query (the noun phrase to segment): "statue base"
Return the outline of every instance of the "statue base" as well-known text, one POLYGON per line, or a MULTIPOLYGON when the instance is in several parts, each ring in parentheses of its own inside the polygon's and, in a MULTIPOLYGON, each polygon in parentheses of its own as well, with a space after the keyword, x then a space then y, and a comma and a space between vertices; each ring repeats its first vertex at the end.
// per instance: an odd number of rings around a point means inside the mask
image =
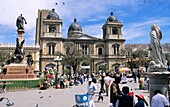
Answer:
POLYGON ((33 71, 33 67, 29 66, 26 64, 16 64, 12 63, 8 65, 5 65, 3 68, 3 70, 0 75, 0 79, 31 79, 36 78, 36 76, 33 71))
POLYGON ((154 91, 157 90, 161 90, 164 95, 169 99, 169 80, 170 72, 167 71, 163 69, 157 69, 159 68, 155 69, 155 73, 154 71, 153 73, 154 69, 152 69, 148 72, 146 74, 148 75, 149 79, 149 87, 150 101, 151 103, 151 100, 154 95, 154 91), (163 70, 165 71, 162 71, 163 70))
POLYGON ((24 39, 24 33, 25 33, 23 29, 19 29, 17 30, 18 34, 19 43, 21 43, 24 39))

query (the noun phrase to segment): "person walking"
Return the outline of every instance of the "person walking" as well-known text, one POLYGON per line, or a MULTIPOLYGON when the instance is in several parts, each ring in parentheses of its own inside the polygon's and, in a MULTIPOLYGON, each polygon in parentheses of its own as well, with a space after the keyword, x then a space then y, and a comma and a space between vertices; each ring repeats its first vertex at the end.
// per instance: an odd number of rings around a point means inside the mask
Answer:
POLYGON ((104 78, 105 76, 102 72, 100 82, 101 85, 100 90, 103 90, 105 94, 104 83, 104 78))
POLYGON ((60 79, 59 77, 60 85, 61 90, 62 89, 66 88, 64 86, 64 74, 61 74, 60 79))
POLYGON ((132 72, 132 76, 134 80, 134 83, 136 83, 136 74, 133 70, 132 72))
POLYGON ((103 95, 104 91, 101 89, 100 88, 98 100, 99 102, 101 98, 102 102, 104 100, 103 95))
POLYGON ((138 83, 140 83, 140 81, 141 73, 139 69, 138 68, 137 73, 138 83))
POLYGON ((109 88, 111 82, 111 78, 110 78, 108 73, 106 73, 106 77, 104 77, 104 81, 106 90, 106 96, 108 96, 109 88))
POLYGON ((89 78, 88 81, 88 88, 87 86, 88 92, 87 91, 89 102, 89 106, 87 107, 95 107, 94 100, 95 94, 97 90, 97 88, 96 84, 92 82, 92 78, 89 78))
POLYGON ((6 82, 5 80, 2 88, 2 89, 5 94, 6 92, 6 82))
POLYGON ((151 107, 169 107, 169 103, 168 99, 164 96, 160 90, 155 90, 154 93, 154 95, 151 100, 151 107))

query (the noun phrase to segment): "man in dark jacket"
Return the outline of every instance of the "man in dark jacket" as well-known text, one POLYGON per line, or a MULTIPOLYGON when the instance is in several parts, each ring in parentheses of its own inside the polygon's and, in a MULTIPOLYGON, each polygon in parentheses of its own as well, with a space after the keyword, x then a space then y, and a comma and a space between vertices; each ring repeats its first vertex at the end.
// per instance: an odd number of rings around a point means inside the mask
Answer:
POLYGON ((123 95, 120 97, 119 98, 118 103, 118 107, 134 107, 134 101, 132 97, 128 95, 129 91, 129 87, 125 86, 122 88, 123 95))

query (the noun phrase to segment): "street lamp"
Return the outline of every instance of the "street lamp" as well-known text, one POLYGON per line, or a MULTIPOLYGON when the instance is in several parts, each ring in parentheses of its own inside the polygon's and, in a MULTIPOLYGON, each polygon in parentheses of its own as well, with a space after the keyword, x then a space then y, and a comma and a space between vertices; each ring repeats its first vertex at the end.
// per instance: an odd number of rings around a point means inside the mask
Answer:
POLYGON ((59 62, 63 59, 59 57, 61 56, 56 56, 58 57, 54 58, 54 61, 58 63, 56 65, 57 71, 56 72, 55 79, 56 85, 58 83, 58 79, 59 69, 59 65, 60 67, 59 62))
POLYGON ((107 63, 105 62, 100 65, 104 66, 104 70, 106 73, 106 67, 107 63))

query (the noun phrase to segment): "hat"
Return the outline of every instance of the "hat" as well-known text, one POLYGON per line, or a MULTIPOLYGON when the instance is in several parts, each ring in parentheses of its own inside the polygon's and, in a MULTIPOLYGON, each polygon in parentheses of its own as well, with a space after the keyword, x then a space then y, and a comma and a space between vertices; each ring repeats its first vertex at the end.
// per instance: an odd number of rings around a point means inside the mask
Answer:
POLYGON ((129 92, 128 95, 132 97, 134 97, 134 93, 133 92, 129 92))
POLYGON ((140 94, 138 95, 134 95, 139 98, 144 99, 144 96, 140 94))
POLYGON ((92 81, 92 78, 89 78, 88 81, 92 81))

